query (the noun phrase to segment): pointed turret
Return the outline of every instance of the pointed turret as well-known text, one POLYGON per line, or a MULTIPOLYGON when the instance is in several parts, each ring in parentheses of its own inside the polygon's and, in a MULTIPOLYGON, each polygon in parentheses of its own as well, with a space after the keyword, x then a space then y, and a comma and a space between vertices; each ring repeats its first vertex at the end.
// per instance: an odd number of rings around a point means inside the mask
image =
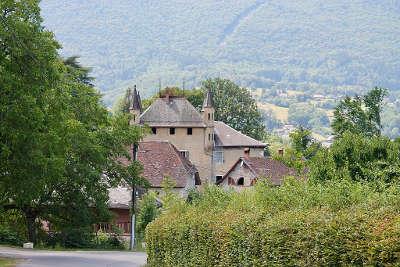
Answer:
POLYGON ((211 90, 208 90, 203 102, 203 106, 202 107, 204 111, 204 108, 214 108, 213 100, 212 95, 212 94, 211 90))
POLYGON ((137 91, 136 86, 137 85, 134 85, 134 89, 132 95, 132 108, 133 110, 137 110, 141 111, 141 108, 140 97, 137 91))
POLYGON ((214 111, 215 113, 213 102, 212 94, 210 90, 208 90, 204 99, 202 109, 203 120, 206 126, 205 145, 205 149, 208 150, 213 149, 214 143, 214 111))
POLYGON ((141 103, 140 96, 137 91, 136 86, 137 85, 134 85, 134 89, 132 93, 131 94, 130 108, 130 112, 133 116, 133 118, 131 122, 133 124, 139 124, 140 120, 139 119, 142 109, 141 103))

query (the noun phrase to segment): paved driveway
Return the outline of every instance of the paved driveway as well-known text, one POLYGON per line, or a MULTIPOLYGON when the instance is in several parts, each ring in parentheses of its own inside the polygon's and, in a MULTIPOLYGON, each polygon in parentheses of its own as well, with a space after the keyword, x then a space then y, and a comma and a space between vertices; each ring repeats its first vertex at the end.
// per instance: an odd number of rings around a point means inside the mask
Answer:
POLYGON ((128 252, 106 251, 56 251, 34 250, 17 249, 13 248, 3 247, 0 246, 0 256, 21 259, 16 266, 21 267, 81 267, 127 267, 144 266, 146 263, 146 254, 143 252, 128 252))

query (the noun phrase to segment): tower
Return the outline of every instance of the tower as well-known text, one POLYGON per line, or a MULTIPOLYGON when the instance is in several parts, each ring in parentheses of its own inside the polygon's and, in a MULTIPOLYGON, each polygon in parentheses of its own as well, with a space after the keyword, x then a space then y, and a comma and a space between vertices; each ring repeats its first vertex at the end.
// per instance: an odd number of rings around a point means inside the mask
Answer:
POLYGON ((129 104, 130 102, 129 111, 133 117, 132 116, 131 124, 139 124, 140 122, 140 116, 142 109, 141 101, 139 93, 137 92, 136 85, 134 85, 134 89, 132 93, 131 94, 129 104))
POLYGON ((204 99, 202 108, 201 113, 202 111, 203 120, 206 126, 205 145, 206 150, 212 150, 214 143, 214 113, 215 111, 213 103, 212 92, 208 90, 204 99))

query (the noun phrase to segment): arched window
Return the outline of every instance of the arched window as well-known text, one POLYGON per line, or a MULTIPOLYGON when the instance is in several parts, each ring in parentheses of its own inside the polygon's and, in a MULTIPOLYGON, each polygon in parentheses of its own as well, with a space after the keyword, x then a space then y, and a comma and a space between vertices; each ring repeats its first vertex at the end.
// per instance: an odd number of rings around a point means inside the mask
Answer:
POLYGON ((237 185, 240 186, 244 186, 244 177, 240 177, 237 182, 237 185))
POLYGON ((234 185, 235 183, 233 179, 234 178, 229 177, 228 180, 228 185, 234 185))

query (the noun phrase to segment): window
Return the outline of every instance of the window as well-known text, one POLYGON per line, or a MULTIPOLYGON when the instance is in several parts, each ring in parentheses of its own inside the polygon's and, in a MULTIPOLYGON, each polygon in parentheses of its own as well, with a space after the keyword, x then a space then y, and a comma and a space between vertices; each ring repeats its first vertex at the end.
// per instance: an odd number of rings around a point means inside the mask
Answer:
POLYGON ((175 133, 175 128, 170 128, 170 135, 174 135, 175 133))
POLYGON ((185 150, 181 150, 180 152, 179 150, 180 155, 185 158, 188 159, 189 159, 189 151, 185 150))
POLYGON ((211 141, 211 134, 208 134, 208 140, 211 141))
POLYGON ((217 183, 222 180, 223 176, 219 175, 216 176, 216 181, 217 183))
POLYGON ((187 128, 187 135, 192 135, 192 128, 187 128))
POLYGON ((212 119, 211 118, 211 114, 209 113, 208 113, 208 120, 212 119))
POLYGON ((234 185, 235 183, 233 178, 229 177, 228 180, 228 185, 234 185))
POLYGON ((157 132, 157 128, 156 127, 152 127, 151 130, 152 130, 152 134, 156 134, 157 132))
POLYGON ((224 163, 224 156, 223 151, 213 151, 213 158, 215 163, 222 164, 224 163))
POLYGON ((244 177, 240 177, 238 180, 237 185, 239 186, 243 186, 244 184, 244 177))

